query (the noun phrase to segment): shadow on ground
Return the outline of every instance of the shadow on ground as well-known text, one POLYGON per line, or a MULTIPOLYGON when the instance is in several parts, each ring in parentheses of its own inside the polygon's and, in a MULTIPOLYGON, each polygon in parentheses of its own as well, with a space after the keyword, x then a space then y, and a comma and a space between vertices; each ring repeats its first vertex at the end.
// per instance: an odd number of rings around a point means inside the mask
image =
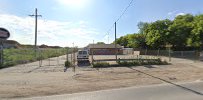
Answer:
POLYGON ((152 66, 152 65, 144 65, 144 67, 149 68, 157 68, 152 66))
POLYGON ((89 62, 82 62, 77 64, 79 68, 80 67, 87 67, 91 66, 91 63, 89 62))
POLYGON ((162 81, 170 84, 178 87, 182 89, 196 94, 201 95, 203 96, 203 93, 200 92, 189 88, 187 87, 185 87, 181 85, 179 85, 175 83, 169 81, 156 76, 154 76, 150 74, 144 72, 133 68, 134 67, 127 67, 138 72, 146 75, 154 78, 162 81))

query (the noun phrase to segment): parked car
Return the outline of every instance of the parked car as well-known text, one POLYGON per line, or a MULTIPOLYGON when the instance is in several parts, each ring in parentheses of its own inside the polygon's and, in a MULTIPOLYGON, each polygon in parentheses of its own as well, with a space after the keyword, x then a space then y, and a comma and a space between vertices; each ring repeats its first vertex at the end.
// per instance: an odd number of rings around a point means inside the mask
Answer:
POLYGON ((88 50, 79 50, 77 54, 77 62, 80 63, 85 62, 89 62, 89 55, 88 50))

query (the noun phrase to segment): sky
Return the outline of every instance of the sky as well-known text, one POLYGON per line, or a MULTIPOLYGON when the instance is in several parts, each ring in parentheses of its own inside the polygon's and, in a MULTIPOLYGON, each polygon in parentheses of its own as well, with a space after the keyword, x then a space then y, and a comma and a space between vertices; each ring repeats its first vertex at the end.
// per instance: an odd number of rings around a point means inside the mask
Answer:
MULTIPOLYGON (((82 47, 94 42, 99 42, 112 43, 114 39, 114 28, 113 24, 119 17, 123 13, 125 9, 129 4, 131 0, 0 0, 0 27, 6 28, 11 34, 9 40, 15 40, 22 44, 34 44, 34 39, 35 19, 27 15, 33 15, 36 7, 38 10, 38 14, 43 16, 38 18, 38 39, 37 44, 39 45, 44 44, 54 46, 60 46, 64 47, 67 46, 71 47, 74 43, 75 46, 82 47)), ((127 34, 137 33, 139 30, 137 26, 138 22, 152 22, 157 20, 166 19, 174 19, 178 15, 183 15, 189 13, 195 15, 203 13, 203 0, 134 0, 132 4, 121 18, 117 23, 117 37, 123 36, 127 34)))

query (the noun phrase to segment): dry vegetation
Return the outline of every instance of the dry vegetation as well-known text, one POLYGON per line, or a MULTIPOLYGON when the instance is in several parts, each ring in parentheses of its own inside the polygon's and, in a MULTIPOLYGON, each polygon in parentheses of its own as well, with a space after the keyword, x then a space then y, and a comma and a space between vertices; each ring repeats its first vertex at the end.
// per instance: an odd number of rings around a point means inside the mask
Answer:
POLYGON ((157 65, 149 66, 151 65, 143 66, 130 67, 104 68, 99 69, 89 68, 77 68, 76 73, 72 73, 72 69, 68 69, 66 73, 63 72, 63 66, 45 66, 38 68, 30 66, 26 71, 20 69, 25 69, 27 66, 18 66, 0 70, 0 98, 4 99, 7 98, 15 98, 39 96, 48 95, 63 94, 80 92, 100 90, 106 89, 119 88, 133 86, 150 85, 155 84, 159 84, 166 83, 158 79, 153 78, 144 74, 140 73, 136 70, 142 71, 149 74, 163 79, 172 82, 189 82, 203 79, 203 71, 202 62, 197 62, 197 63, 185 61, 184 59, 185 63, 178 63, 176 62, 170 65, 157 65))

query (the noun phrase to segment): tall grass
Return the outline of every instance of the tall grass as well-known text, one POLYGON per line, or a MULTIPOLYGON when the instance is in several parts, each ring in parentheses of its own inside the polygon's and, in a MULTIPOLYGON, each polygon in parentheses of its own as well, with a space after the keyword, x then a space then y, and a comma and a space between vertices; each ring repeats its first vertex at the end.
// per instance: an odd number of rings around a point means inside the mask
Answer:
POLYGON ((0 65, 0 68, 2 68, 10 66, 14 66, 14 65, 26 63, 35 61, 49 58, 54 57, 56 57, 66 54, 67 50, 68 49, 59 48, 61 49, 54 49, 48 48, 50 49, 41 49, 36 51, 33 49, 4 49, 3 54, 3 64, 0 65))

